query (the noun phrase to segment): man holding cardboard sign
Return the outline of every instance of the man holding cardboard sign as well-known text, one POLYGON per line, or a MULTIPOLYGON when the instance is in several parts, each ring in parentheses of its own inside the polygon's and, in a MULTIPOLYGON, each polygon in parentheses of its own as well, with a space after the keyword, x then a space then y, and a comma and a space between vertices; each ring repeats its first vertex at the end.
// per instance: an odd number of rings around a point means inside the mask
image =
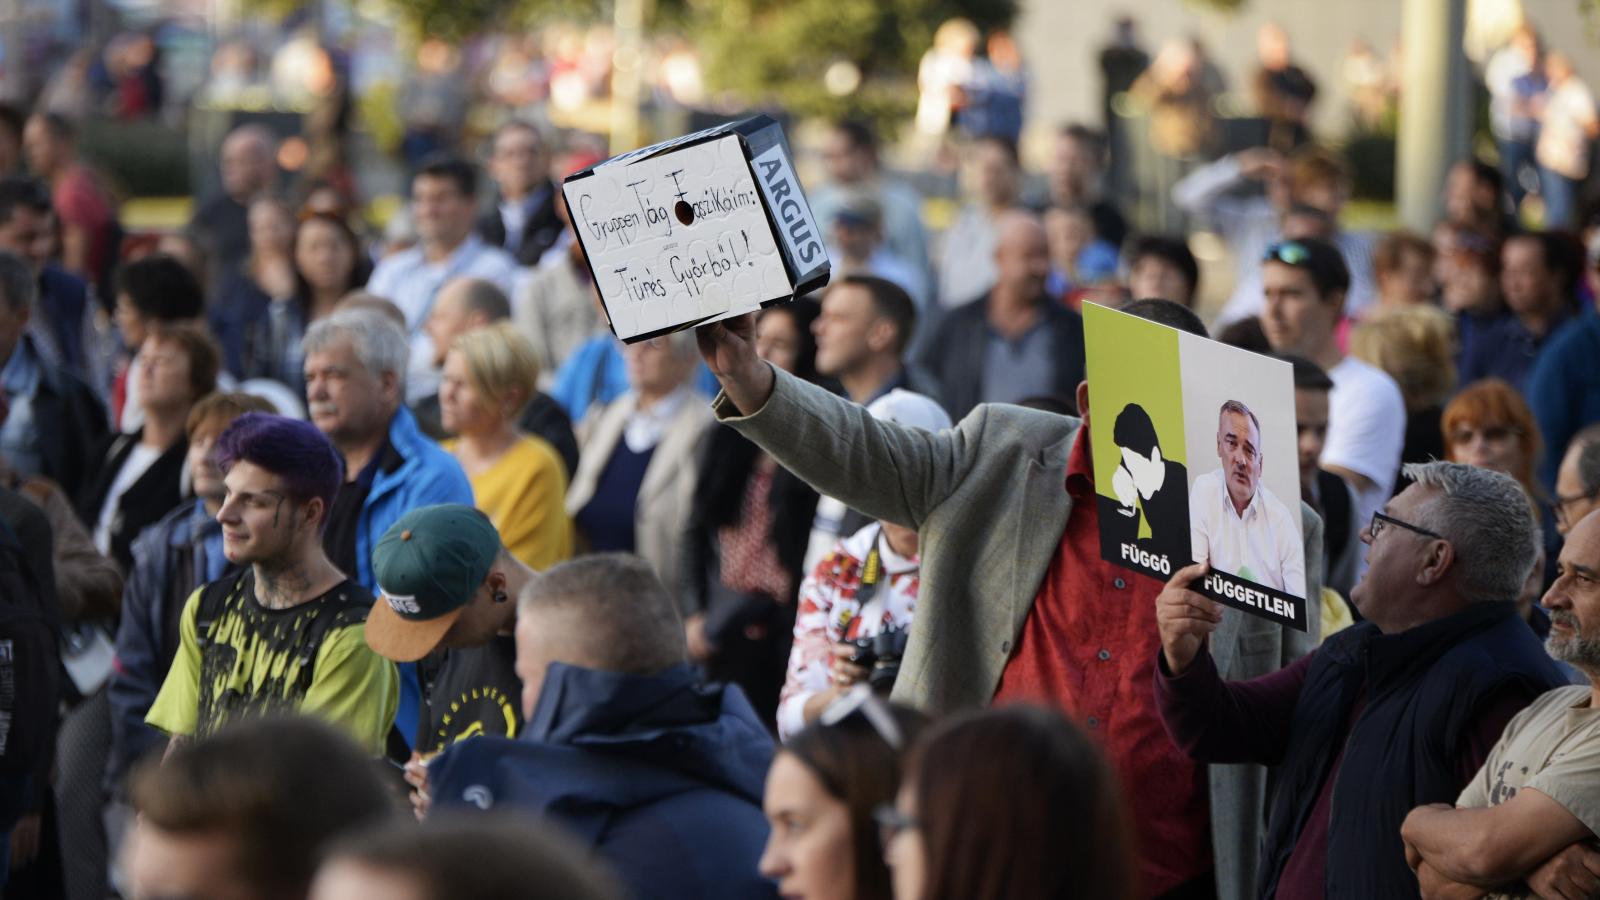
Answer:
MULTIPOLYGON (((1234 898, 1247 896, 1256 858, 1265 775, 1251 767, 1201 768, 1177 752, 1162 730, 1149 686, 1159 646, 1153 606, 1163 582, 1103 561, 1090 434, 1088 383, 1079 383, 1076 393, 1083 420, 1001 404, 981 404, 954 428, 931 434, 876 420, 862 408, 778 371, 755 357, 751 316, 699 328, 701 352, 725 389, 714 404, 718 416, 819 490, 869 515, 919 530, 922 575, 917 616, 893 698, 939 712, 1011 702, 1038 702, 1066 711, 1098 736, 1122 778, 1139 842, 1143 895, 1151 897, 1183 891, 1234 898)), ((1232 616, 1212 641, 1223 667, 1233 678, 1267 674, 1308 651, 1316 638, 1259 617, 1232 616)), ((1205 328, 1192 312, 1168 301, 1141 301, 1128 311, 1202 336, 1205 328)), ((1320 593, 1321 520, 1303 510, 1310 586, 1320 593)))

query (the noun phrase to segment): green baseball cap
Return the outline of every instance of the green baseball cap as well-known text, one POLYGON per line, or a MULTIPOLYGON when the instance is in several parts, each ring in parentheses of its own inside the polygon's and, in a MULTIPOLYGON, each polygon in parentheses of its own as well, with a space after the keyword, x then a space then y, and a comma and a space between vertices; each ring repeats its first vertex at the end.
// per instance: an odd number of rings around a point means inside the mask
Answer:
POLYGON ((442 504, 415 509, 405 514, 387 530, 373 551, 372 565, 380 593, 365 624, 365 640, 375 652, 397 662, 411 662, 424 657, 435 648, 485 580, 502 544, 497 530, 482 512, 462 504, 442 504))

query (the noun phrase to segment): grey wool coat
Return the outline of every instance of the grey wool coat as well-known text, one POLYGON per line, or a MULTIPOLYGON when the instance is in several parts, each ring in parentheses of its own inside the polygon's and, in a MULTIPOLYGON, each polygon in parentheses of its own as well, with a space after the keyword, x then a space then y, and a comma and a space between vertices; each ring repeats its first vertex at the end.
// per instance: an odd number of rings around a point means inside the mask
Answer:
MULTIPOLYGON (((1073 503, 1064 488, 1069 454, 1081 420, 1009 405, 981 404, 951 429, 933 434, 876 420, 863 408, 776 369, 774 391, 761 409, 745 417, 723 394, 712 402, 715 414, 815 488, 870 516, 916 528, 920 536, 921 578, 916 619, 892 698, 935 713, 986 706, 991 700, 1066 527, 1073 503)), ((1248 898, 1252 893, 1268 787, 1267 770, 1253 765, 1208 766, 1212 840, 1220 898, 1248 898)), ((1317 614, 1310 615, 1311 633, 1292 631, 1261 618, 1229 610, 1211 640, 1211 652, 1224 679, 1247 679, 1273 672, 1312 650, 1319 640, 1317 614)), ((1321 597, 1322 520, 1302 502, 1308 597, 1321 597)))

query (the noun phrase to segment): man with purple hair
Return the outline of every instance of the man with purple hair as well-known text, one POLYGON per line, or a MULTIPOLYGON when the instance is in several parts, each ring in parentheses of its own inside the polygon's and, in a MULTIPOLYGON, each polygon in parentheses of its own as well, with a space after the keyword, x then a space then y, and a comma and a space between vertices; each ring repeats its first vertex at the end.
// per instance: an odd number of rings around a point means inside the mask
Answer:
POLYGON ((239 418, 218 438, 216 452, 227 493, 216 519, 222 524, 224 556, 243 570, 199 588, 187 601, 179 625, 180 647, 146 721, 179 741, 206 737, 231 720, 288 712, 316 715, 342 727, 375 754, 382 754, 398 701, 398 675, 392 663, 372 652, 365 642, 364 625, 374 597, 329 561, 321 543, 331 504, 342 480, 343 462, 331 443, 310 423, 262 413, 249 413, 239 418))

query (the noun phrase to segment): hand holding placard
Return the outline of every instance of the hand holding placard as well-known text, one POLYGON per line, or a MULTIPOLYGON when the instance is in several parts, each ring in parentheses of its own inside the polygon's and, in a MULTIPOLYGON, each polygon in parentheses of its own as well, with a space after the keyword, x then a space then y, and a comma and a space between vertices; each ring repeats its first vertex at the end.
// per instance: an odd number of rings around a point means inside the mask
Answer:
POLYGON ((1167 667, 1173 675, 1180 675, 1187 669, 1199 652, 1204 642, 1216 629, 1222 618, 1222 605, 1193 590, 1193 585, 1209 573, 1209 565, 1202 561, 1179 570, 1166 584, 1156 601, 1158 626, 1167 667))
POLYGON ((755 350, 755 314, 747 314, 696 327, 695 331, 698 347, 708 367, 718 379, 728 397, 743 415, 750 415, 760 410, 772 392, 775 378, 770 365, 757 356, 755 350))

